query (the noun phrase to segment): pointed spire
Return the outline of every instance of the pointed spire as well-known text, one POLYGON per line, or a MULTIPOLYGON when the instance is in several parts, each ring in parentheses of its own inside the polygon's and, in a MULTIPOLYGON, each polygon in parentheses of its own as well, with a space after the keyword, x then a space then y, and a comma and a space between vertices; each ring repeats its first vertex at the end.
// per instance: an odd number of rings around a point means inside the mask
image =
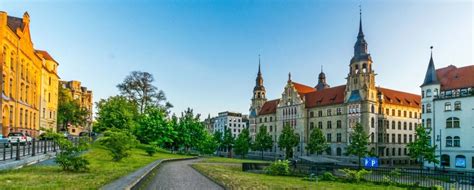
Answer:
POLYGON ((435 84, 439 84, 437 77, 436 69, 435 68, 433 59, 433 55, 432 50, 433 52, 433 46, 430 47, 431 51, 430 59, 429 63, 423 84, 422 83, 421 87, 428 85, 435 84))
POLYGON ((359 9, 360 13, 360 16, 359 29, 358 37, 364 37, 363 31, 362 28, 362 12, 361 5, 359 5, 360 11, 359 9))
POLYGON ((288 82, 291 82, 291 72, 289 72, 288 75, 288 82))
POLYGON ((321 73, 323 73, 323 65, 321 65, 321 73))
POLYGON ((260 58, 260 54, 258 55, 259 61, 258 59, 259 63, 258 70, 258 75, 261 75, 261 70, 260 66, 261 68, 260 58))

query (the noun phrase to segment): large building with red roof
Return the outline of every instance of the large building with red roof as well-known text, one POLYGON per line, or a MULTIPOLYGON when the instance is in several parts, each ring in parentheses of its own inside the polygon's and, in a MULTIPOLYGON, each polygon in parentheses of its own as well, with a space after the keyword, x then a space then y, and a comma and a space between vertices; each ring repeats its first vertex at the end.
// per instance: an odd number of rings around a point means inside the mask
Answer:
POLYGON ((443 168, 449 170, 474 170, 474 139, 472 138, 474 133, 474 65, 467 66, 458 68, 452 65, 439 69, 435 69, 433 57, 431 56, 425 78, 421 86, 422 94, 422 124, 429 130, 432 144, 436 146, 435 154, 440 160, 440 164, 429 163, 425 163, 425 167, 432 167, 443 168))
POLYGON ((380 158, 380 164, 410 164, 414 162, 409 157, 406 145, 415 140, 415 127, 421 123, 421 97, 418 95, 376 86, 375 73, 372 66, 373 62, 371 56, 368 52, 368 46, 362 28, 362 20, 360 20, 357 40, 354 46, 354 54, 349 65, 349 71, 346 84, 331 87, 327 82, 325 73, 321 70, 317 85, 306 85, 293 81, 290 74, 281 96, 271 100, 267 100, 259 62, 259 69, 250 108, 250 130, 254 135, 261 126, 265 126, 267 130, 271 135, 274 142, 273 148, 264 154, 270 158, 284 158, 285 154, 278 146, 278 138, 285 124, 291 126, 300 137, 299 144, 294 149, 292 157, 297 158, 310 155, 305 149, 312 130, 318 128, 322 130, 330 147, 322 155, 343 161, 356 163, 357 159, 350 156, 345 156, 347 146, 351 141, 350 136, 356 124, 360 123, 369 137, 369 148, 372 153, 380 158))

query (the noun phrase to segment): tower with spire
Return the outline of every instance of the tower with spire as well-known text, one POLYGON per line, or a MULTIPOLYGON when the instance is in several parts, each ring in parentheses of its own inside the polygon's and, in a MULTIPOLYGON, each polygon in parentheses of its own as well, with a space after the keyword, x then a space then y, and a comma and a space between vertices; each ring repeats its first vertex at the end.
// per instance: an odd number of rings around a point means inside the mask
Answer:
POLYGON ((318 77, 318 84, 314 87, 319 91, 330 87, 326 82, 326 77, 324 72, 323 71, 323 66, 321 66, 321 71, 318 77))
POLYGON ((257 115, 260 109, 267 100, 266 97, 266 92, 265 88, 263 84, 263 79, 261 71, 260 54, 259 56, 259 60, 258 71, 256 79, 256 83, 254 88, 253 91, 253 96, 251 100, 250 115, 257 115))
POLYGON ((354 54, 350 62, 350 68, 349 73, 347 78, 346 91, 346 102, 359 101, 376 101, 375 74, 372 68, 372 60, 371 56, 368 51, 368 44, 365 39, 365 36, 363 32, 362 21, 362 12, 360 8, 359 29, 356 42, 354 46, 354 54))

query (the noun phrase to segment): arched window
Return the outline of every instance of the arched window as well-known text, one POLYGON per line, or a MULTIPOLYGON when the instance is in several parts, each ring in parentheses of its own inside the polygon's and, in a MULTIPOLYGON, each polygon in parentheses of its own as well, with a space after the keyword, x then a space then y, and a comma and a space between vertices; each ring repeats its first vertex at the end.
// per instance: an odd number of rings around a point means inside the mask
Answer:
POLYGON ((342 154, 342 150, 339 146, 336 150, 336 152, 337 156, 341 156, 342 154))
POLYGON ((436 87, 433 92, 434 97, 437 97, 438 95, 438 89, 436 87))
POLYGON ((431 97, 432 95, 431 89, 428 89, 426 92, 426 97, 431 97))
POLYGON ((460 168, 465 168, 466 166, 466 157, 463 155, 457 155, 455 158, 455 167, 460 168))
POLYGON ((392 129, 395 129, 396 125, 395 121, 392 121, 392 129))
POLYGON ((456 101, 454 104, 454 110, 457 111, 461 110, 461 102, 460 101, 456 101))
POLYGON ((446 147, 452 147, 452 137, 451 136, 447 136, 446 139, 446 147))
POLYGON ((460 137, 458 136, 456 136, 452 139, 454 139, 453 142, 453 146, 456 147, 460 147, 460 137))
POLYGON ((422 105, 422 113, 425 113, 425 105, 422 105))
POLYGON ((371 137, 371 143, 374 143, 374 136, 375 136, 373 132, 372 131, 371 135, 370 139, 371 137))
POLYGON ((428 103, 426 106, 426 113, 431 113, 431 104, 428 103))
POLYGON ((422 89, 422 98, 424 98, 425 97, 425 93, 422 89))
POLYGON ((407 122, 402 123, 404 124, 403 127, 404 130, 407 130, 407 122))
POLYGON ((371 119, 371 128, 374 128, 375 122, 373 116, 371 119))
POLYGON ((429 117, 426 121, 426 128, 431 128, 431 123, 432 123, 430 118, 429 117))
POLYGON ((450 167, 450 156, 446 154, 443 154, 441 157, 441 166, 450 167))
POLYGON ((445 111, 451 111, 451 103, 450 102, 446 102, 445 105, 445 111))
POLYGON ((371 108, 371 113, 374 113, 375 111, 374 105, 372 105, 371 108))
POLYGON ((363 67, 363 73, 366 73, 367 71, 367 65, 368 64, 364 63, 362 69, 363 67))
POLYGON ((400 121, 398 123, 398 130, 401 130, 402 125, 400 121))
POLYGON ((446 122, 446 128, 460 128, 460 122, 459 118, 455 117, 451 117, 447 119, 446 122))

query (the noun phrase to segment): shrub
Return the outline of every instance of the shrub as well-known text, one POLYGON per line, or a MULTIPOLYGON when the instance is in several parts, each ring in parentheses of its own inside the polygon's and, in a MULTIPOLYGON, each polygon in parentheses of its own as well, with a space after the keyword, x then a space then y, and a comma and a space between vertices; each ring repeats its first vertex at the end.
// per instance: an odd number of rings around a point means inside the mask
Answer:
POLYGON ((153 145, 139 144, 138 148, 139 148, 145 151, 149 156, 153 156, 158 151, 157 147, 153 145))
POLYGON ((345 175, 345 177, 348 181, 353 182, 360 182, 364 177, 365 176, 371 173, 371 172, 364 169, 360 170, 353 170, 349 169, 345 168, 347 169, 340 169, 339 171, 343 172, 345 175))
POLYGON ((439 185, 435 185, 434 187, 433 185, 434 190, 444 190, 444 188, 443 187, 439 185))
POLYGON ((389 175, 394 177, 398 177, 401 176, 401 170, 398 168, 393 169, 395 170, 390 171, 390 174, 389 175))
POLYGON ((287 160, 279 160, 275 162, 274 162, 269 166, 266 169, 265 167, 265 172, 270 175, 287 175, 290 173, 289 170, 289 161, 287 160))
POLYGON ((123 159, 124 158, 129 156, 129 150, 131 150, 135 145, 137 141, 134 136, 128 133, 120 131, 106 131, 96 142, 103 146, 102 147, 103 149, 108 150, 111 154, 113 161, 119 161, 123 159))
POLYGON ((89 163, 85 158, 80 156, 83 151, 87 150, 89 146, 88 139, 80 138, 78 145, 75 146, 72 142, 67 139, 63 138, 63 136, 59 134, 53 133, 49 133, 45 135, 45 136, 54 140, 58 144, 60 151, 55 158, 55 162, 61 166, 64 171, 87 171, 89 163))
POLYGON ((336 177, 330 172, 324 172, 319 178, 320 180, 327 181, 335 181, 336 179, 336 177))

